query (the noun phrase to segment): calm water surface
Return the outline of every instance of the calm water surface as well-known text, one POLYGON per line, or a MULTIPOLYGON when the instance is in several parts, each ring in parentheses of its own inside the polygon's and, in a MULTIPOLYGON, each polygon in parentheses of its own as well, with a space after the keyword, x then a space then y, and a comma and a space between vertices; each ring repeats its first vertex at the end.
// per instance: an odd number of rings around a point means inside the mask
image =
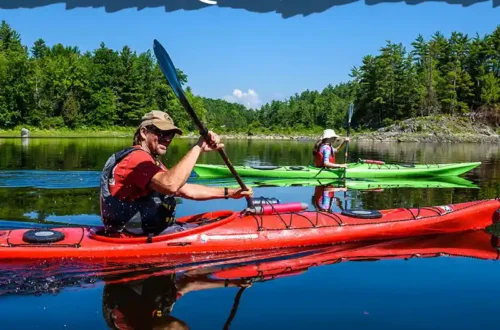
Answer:
MULTIPOLYGON (((180 263, 166 260, 141 270, 137 265, 42 265, 28 269, 5 265, 0 270, 0 313, 3 329, 119 329, 125 322, 137 329, 151 329, 152 313, 147 307, 151 299, 159 295, 172 310, 156 321, 170 324, 175 329, 224 329, 228 322, 231 329, 305 329, 482 329, 497 326, 497 298, 500 293, 496 281, 500 272, 496 238, 489 233, 478 232, 453 235, 402 240, 397 247, 374 242, 339 249, 304 251, 288 251, 288 255, 250 255, 229 261, 215 256, 203 268, 188 257, 180 263), (451 253, 452 249, 458 256, 438 256, 437 252, 451 253), (119 275, 116 269, 127 270, 119 275), (252 282, 251 286, 237 293, 252 282)), ((99 225, 98 179, 100 170, 111 153, 129 145, 130 139, 40 139, 23 140, 19 139, 0 139, 0 228, 41 227, 47 223, 99 225)), ((377 159, 393 162, 435 163, 481 161, 480 166, 463 176, 470 183, 452 188, 398 188, 373 191, 350 189, 347 193, 348 207, 359 206, 378 209, 446 204, 500 196, 500 146, 489 144, 350 143, 350 159, 377 159)), ((226 141, 226 152, 234 165, 303 165, 311 162, 311 141, 243 141, 226 141)), ((275 197, 287 201, 311 202, 315 187, 254 187, 255 196, 275 197)), ((245 200, 193 202, 184 199, 178 207, 178 216, 218 209, 242 210, 245 200)), ((175 164, 195 141, 176 140, 164 160, 167 166, 175 164)), ((218 153, 203 154, 199 162, 224 164, 218 153)), ((339 192, 338 197, 344 200, 344 194, 339 192)))

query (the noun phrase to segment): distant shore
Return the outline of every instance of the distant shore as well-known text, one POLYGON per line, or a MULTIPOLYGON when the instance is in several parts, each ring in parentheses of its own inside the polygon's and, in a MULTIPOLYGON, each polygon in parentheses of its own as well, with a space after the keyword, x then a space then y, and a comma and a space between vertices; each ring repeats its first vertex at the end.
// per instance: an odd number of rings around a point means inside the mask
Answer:
MULTIPOLYGON (((462 118, 444 117, 435 117, 413 118, 384 127, 377 130, 360 132, 353 131, 351 135, 351 141, 413 142, 467 143, 500 143, 500 130, 496 131, 491 127, 462 118)), ((30 128, 30 137, 35 138, 112 138, 133 137, 134 128, 126 128, 118 127, 114 129, 79 129, 73 130, 67 129, 42 130, 34 128, 30 128)), ((320 136, 321 132, 315 134, 309 133, 297 133, 293 134, 277 133, 229 133, 219 132, 221 139, 232 140, 236 139, 243 140, 293 140, 297 141, 304 140, 308 141, 315 140, 320 136)), ((9 130, 0 130, 0 138, 21 138, 21 128, 9 130)), ((186 132, 181 138, 194 138, 198 136, 197 132, 186 132)))
MULTIPOLYGON (((500 137, 498 134, 494 135, 474 134, 449 134, 440 132, 419 134, 413 133, 401 133, 387 132, 383 133, 377 132, 370 132, 351 135, 351 141, 369 141, 392 142, 428 142, 451 143, 500 143, 500 137)), ((134 134, 128 133, 108 131, 94 132, 64 132, 55 131, 48 133, 38 134, 34 131, 29 138, 132 138, 134 134)), ((319 136, 306 135, 264 134, 255 134, 252 136, 240 133, 226 133, 220 134, 221 140, 264 140, 315 141, 319 136)), ((18 132, 13 133, 1 131, 0 138, 21 138, 18 132)), ((194 133, 178 137, 182 139, 194 139, 198 136, 194 133)))

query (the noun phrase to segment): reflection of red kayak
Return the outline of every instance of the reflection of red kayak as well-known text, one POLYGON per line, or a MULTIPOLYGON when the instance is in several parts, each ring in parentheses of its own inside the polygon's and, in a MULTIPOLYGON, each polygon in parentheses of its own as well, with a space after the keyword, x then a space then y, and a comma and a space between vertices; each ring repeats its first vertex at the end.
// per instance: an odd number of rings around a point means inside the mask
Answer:
POLYGON ((28 293, 55 292, 70 286, 85 286, 89 283, 93 284, 98 281, 104 281, 108 284, 143 280, 153 276, 162 276, 177 273, 192 272, 209 273, 215 270, 220 270, 223 266, 227 267, 261 261, 272 260, 312 253, 321 249, 312 249, 292 248, 288 249, 282 249, 255 251, 196 254, 177 254, 167 257, 161 256, 138 258, 114 258, 110 260, 100 259, 62 259, 42 260, 16 259, 0 260, 0 295, 19 293, 27 294, 28 293))
POLYGON ((124 283, 177 273, 185 273, 191 277, 208 276, 214 280, 236 280, 265 281, 287 276, 294 276, 305 272, 312 267, 332 264, 349 261, 369 261, 391 259, 427 258, 445 256, 473 258, 487 260, 499 260, 499 239, 484 231, 468 231, 455 233, 422 236, 375 242, 353 242, 325 247, 302 249, 304 248, 278 249, 271 251, 255 251, 242 253, 230 252, 222 254, 192 255, 177 255, 167 258, 143 258, 134 264, 127 264, 127 259, 98 262, 82 260, 43 262, 37 267, 31 267, 22 260, 13 260, 0 263, 0 295, 11 293, 36 293, 56 287, 58 291, 68 286, 83 285, 101 280, 108 284, 124 283), (30 281, 22 280, 29 277, 30 281), (22 282, 18 283, 19 278, 22 282))
POLYGON ((278 277, 297 275, 306 271, 311 267, 332 264, 349 261, 369 261, 391 259, 429 258, 442 256, 457 257, 464 257, 488 260, 498 260, 500 256, 499 239, 484 231, 469 231, 458 233, 415 237, 399 239, 370 244, 354 243, 324 248, 320 251, 303 257, 259 263, 232 267, 212 273, 215 278, 222 279, 250 278, 260 280, 269 280, 278 277))
POLYGON ((0 231, 0 259, 44 259, 73 257, 78 258, 114 258, 150 256, 167 254, 220 252, 227 251, 245 251, 316 245, 367 240, 389 239, 421 235, 458 232, 471 229, 483 229, 497 220, 500 203, 499 199, 495 199, 432 207, 390 209, 381 211, 373 219, 373 212, 365 216, 357 213, 297 212, 285 212, 263 215, 238 213, 230 211, 221 211, 180 218, 180 222, 201 222, 202 226, 181 232, 153 237, 150 243, 146 237, 115 236, 104 236, 100 230, 81 227, 55 228, 51 231, 44 230, 39 232, 26 229, 0 231), (56 242, 42 243, 34 239, 49 237, 56 242))

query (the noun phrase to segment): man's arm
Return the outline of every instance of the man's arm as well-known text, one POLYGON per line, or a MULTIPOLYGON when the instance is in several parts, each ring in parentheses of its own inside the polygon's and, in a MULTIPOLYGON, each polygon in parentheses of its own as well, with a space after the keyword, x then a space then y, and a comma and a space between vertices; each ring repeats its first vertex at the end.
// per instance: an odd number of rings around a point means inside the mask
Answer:
POLYGON ((224 147, 224 144, 220 143, 219 137, 210 131, 209 132, 210 141, 208 144, 201 136, 196 145, 181 159, 179 163, 167 171, 161 171, 154 175, 150 182, 150 187, 158 192, 169 195, 177 193, 180 188, 186 183, 196 163, 201 152, 215 151, 224 147))
POLYGON ((179 163, 167 171, 161 171, 154 175, 150 182, 150 187, 156 191, 168 195, 177 193, 182 186, 186 183, 202 150, 200 146, 196 145, 181 159, 179 163))
MULTIPOLYGON (((217 199, 224 198, 224 188, 220 187, 214 187, 206 186, 195 184, 186 184, 180 188, 177 194, 180 198, 181 197, 189 199, 202 201, 205 200, 217 199)), ((228 189, 228 198, 240 198, 244 196, 252 196, 253 192, 249 186, 248 191, 240 189, 228 189)))

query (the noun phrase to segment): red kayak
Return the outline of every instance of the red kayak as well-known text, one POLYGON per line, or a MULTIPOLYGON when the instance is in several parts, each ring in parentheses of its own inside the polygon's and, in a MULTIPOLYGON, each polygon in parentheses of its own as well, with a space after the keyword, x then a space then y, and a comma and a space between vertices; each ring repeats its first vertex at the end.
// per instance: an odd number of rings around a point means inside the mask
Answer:
POLYGON ((415 208, 400 208, 378 211, 358 211, 352 210, 336 213, 309 211, 286 211, 288 205, 291 210, 296 208, 297 203, 281 204, 278 210, 273 204, 240 212, 228 211, 212 212, 179 218, 178 222, 200 223, 196 228, 176 233, 156 236, 151 239, 123 234, 108 237, 101 228, 74 227, 45 229, 17 229, 0 231, 0 259, 49 259, 72 258, 99 258, 112 259, 167 255, 183 253, 205 253, 235 251, 250 251, 255 250, 311 246, 345 242, 391 239, 404 237, 482 229, 498 221, 500 199, 492 199, 447 205, 415 208))

